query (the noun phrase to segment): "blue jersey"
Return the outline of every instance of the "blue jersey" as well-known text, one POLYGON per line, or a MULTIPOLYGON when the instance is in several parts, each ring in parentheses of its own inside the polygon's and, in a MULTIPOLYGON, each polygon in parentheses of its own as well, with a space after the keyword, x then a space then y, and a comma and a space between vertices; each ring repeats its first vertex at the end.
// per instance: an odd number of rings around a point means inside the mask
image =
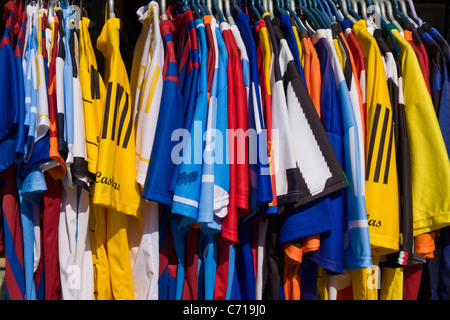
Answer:
POLYGON ((17 143, 18 137, 22 131, 24 110, 23 101, 23 85, 21 59, 21 38, 17 40, 15 58, 13 54, 13 34, 12 30, 13 12, 11 12, 6 22, 6 27, 0 43, 0 60, 3 67, 0 76, 0 91, 2 98, 0 102, 0 107, 2 116, 0 122, 0 170, 1 174, 0 181, 0 191, 2 223, 2 229, 4 244, 5 266, 5 291, 6 299, 18 300, 26 298, 26 290, 23 255, 23 239, 20 221, 17 190, 13 162, 21 157, 20 147, 17 143), (13 200, 15 207, 10 207, 13 200))
MULTIPOLYGON (((179 66, 176 55, 174 39, 175 26, 173 22, 164 20, 160 25, 161 34, 163 39, 165 52, 165 58, 163 74, 163 89, 161 99, 161 106, 165 106, 159 112, 154 141, 142 197, 146 199, 170 205, 172 204, 173 194, 169 191, 173 172, 175 165, 171 157, 173 152, 176 148, 178 141, 173 141, 172 136, 175 130, 184 128, 186 108, 178 75, 179 66)), ((175 19, 183 19, 183 15, 189 14, 187 11, 175 19)), ((179 29, 184 28, 179 25, 179 29)))
POLYGON ((199 41, 200 61, 198 91, 196 105, 193 121, 191 125, 189 139, 186 145, 185 153, 180 168, 177 182, 174 191, 172 206, 172 213, 184 216, 179 220, 179 227, 181 231, 187 231, 192 223, 197 222, 198 218, 198 211, 200 192, 202 165, 203 163, 202 158, 204 145, 203 138, 206 126, 207 108, 208 97, 207 94, 207 61, 208 57, 204 24, 202 19, 196 19, 197 36, 199 41))
MULTIPOLYGON (((74 126, 74 116, 73 85, 73 69, 71 52, 70 47, 70 39, 72 36, 72 30, 70 26, 72 15, 72 10, 69 8, 64 8, 63 11, 64 23, 65 39, 64 46, 65 44, 64 77, 64 97, 66 141, 68 148, 68 153, 66 163, 69 165, 68 170, 73 161, 74 126)), ((67 172, 68 181, 71 181, 70 169, 67 172)))
MULTIPOLYGON (((325 129, 338 159, 343 165, 343 137, 342 118, 338 94, 335 82, 335 75, 332 67, 327 43, 324 38, 316 39, 313 38, 315 47, 321 64, 322 84, 320 105, 321 109, 321 118, 325 129)), ((320 240, 320 247, 311 258, 317 264, 327 270, 338 273, 343 273, 344 258, 343 255, 343 238, 344 216, 344 201, 343 190, 337 190, 331 197, 330 207, 334 222, 334 229, 322 234, 320 240)))
MULTIPOLYGON (((190 130, 196 107, 197 95, 199 94, 198 85, 199 78, 200 56, 199 43, 196 27, 196 23, 193 17, 193 13, 191 10, 187 10, 181 19, 174 19, 175 28, 179 30, 178 50, 179 56, 177 56, 178 65, 179 69, 178 73, 178 77, 183 98, 186 109, 183 127, 186 130, 190 130)), ((176 187, 177 180, 181 169, 181 164, 176 164, 173 170, 169 187, 169 191, 173 192, 176 187)), ((182 146, 186 147, 187 141, 183 138, 182 146)))
POLYGON ((215 147, 215 143, 217 112, 217 94, 218 82, 219 60, 219 54, 215 30, 216 26, 215 20, 211 15, 210 22, 204 21, 209 24, 207 32, 211 32, 209 37, 210 41, 209 45, 214 47, 214 64, 210 94, 208 104, 208 109, 206 125, 205 140, 205 144, 203 160, 201 184, 198 223, 210 229, 201 228, 205 232, 215 232, 220 231, 220 225, 218 219, 215 219, 214 212, 214 191, 215 147))
POLYGON ((370 241, 364 193, 362 184, 364 172, 361 172, 359 142, 357 124, 347 84, 337 56, 336 49, 334 45, 331 30, 325 32, 321 32, 317 36, 326 38, 328 43, 331 61, 335 74, 335 78, 342 114, 344 138, 343 142, 344 152, 344 164, 345 172, 348 178, 349 186, 344 192, 345 198, 344 233, 344 269, 353 270, 372 266, 370 241))
POLYGON ((216 21, 216 28, 215 28, 219 54, 219 61, 217 91, 217 106, 216 133, 223 138, 220 144, 216 143, 221 141, 218 141, 216 136, 216 139, 214 169, 214 213, 217 219, 222 219, 227 213, 227 208, 229 201, 230 175, 229 162, 229 145, 227 132, 228 126, 228 114, 227 105, 228 107, 227 95, 228 91, 227 86, 228 82, 227 77, 228 53, 220 28, 216 21))

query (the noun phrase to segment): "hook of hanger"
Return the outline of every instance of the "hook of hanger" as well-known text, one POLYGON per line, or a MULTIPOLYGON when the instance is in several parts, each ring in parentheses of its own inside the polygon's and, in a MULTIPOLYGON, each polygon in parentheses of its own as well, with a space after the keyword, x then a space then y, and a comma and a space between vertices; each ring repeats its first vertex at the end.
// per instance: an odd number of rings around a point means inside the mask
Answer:
POLYGON ((395 14, 397 14, 402 19, 403 19, 406 24, 411 24, 409 17, 408 17, 399 10, 398 2, 395 0, 390 0, 391 2, 394 13, 395 14))
POLYGON ((190 0, 190 7, 195 13, 197 18, 201 18, 202 16, 197 6, 197 5, 194 0, 190 0))
POLYGON ((290 0, 286 0, 285 5, 286 10, 290 13, 291 16, 295 21, 300 31, 306 30, 305 29, 303 25, 300 21, 298 17, 292 9, 290 0))
POLYGON ((235 10, 239 13, 243 13, 242 12, 241 8, 237 5, 236 0, 231 0, 232 2, 232 6, 234 9, 235 10))
MULTIPOLYGON (((218 0, 213 0, 213 4, 212 5, 215 11, 219 17, 219 22, 224 22, 225 20, 223 15, 222 12, 221 8, 219 7, 218 0)), ((211 11, 212 13, 212 10, 211 11)))
POLYGON ((257 9, 258 9, 261 14, 263 14, 267 12, 267 11, 262 5, 261 0, 256 0, 256 1, 255 5, 257 9))
POLYGON ((400 9, 401 11, 416 28, 418 27, 418 25, 408 14, 408 12, 406 6, 405 0, 397 0, 398 4, 400 5, 400 9))
POLYGON ((212 14, 213 10, 212 9, 212 0, 206 0, 206 8, 208 9, 208 13, 211 14, 212 14))
POLYGON ((228 0, 223 0, 224 4, 224 10, 226 18, 230 25, 235 25, 235 22, 233 17, 232 17, 230 5, 230 1, 228 0))
POLYGON ((262 0, 263 2, 264 9, 265 8, 267 8, 267 10, 271 16, 272 17, 274 17, 273 2, 274 1, 268 0, 262 0))
POLYGON ((307 8, 306 7, 301 1, 302 0, 297 0, 296 7, 300 9, 302 12, 308 16, 316 28, 318 29, 322 27, 321 25, 318 21, 313 13, 307 8))
POLYGON ((255 15, 258 21, 262 19, 261 15, 260 14, 256 8, 255 5, 255 0, 250 0, 249 6, 252 11, 255 15))
MULTIPOLYGON (((114 6, 114 0, 108 0, 108 18, 113 18, 115 17, 114 6)), ((66 2, 66 7, 67 5, 67 0, 65 0, 66 2)), ((161 0, 161 2, 164 1, 166 0, 161 0)))
POLYGON ((353 24, 357 22, 356 19, 351 16, 348 10, 347 4, 346 0, 341 0, 340 3, 343 14, 346 19, 351 21, 353 24))
POLYGON ((405 31, 403 29, 395 18, 393 14, 393 7, 392 3, 388 0, 380 0, 381 2, 385 4, 387 11, 388 16, 391 23, 395 25, 399 30, 401 32, 405 31))
POLYGON ((328 17, 330 22, 334 21, 334 22, 336 21, 327 2, 324 0, 317 0, 317 2, 319 9, 320 10, 328 17))
POLYGON ((331 9, 331 10, 338 21, 342 21, 343 20, 343 16, 342 15, 338 10, 335 3, 331 0, 324 0, 324 2, 328 3, 328 4, 331 9))
MULTIPOLYGON (((386 21, 383 17, 378 10, 379 7, 377 3, 377 0, 373 0, 374 5, 371 4, 367 9, 368 9, 368 14, 371 15, 375 15, 380 21, 382 26, 384 27, 388 34, 388 36, 391 40, 393 47, 393 52, 396 57, 400 56, 400 52, 398 46, 390 28, 389 27, 386 21)), ((370 1, 372 0, 367 0, 370 1)))

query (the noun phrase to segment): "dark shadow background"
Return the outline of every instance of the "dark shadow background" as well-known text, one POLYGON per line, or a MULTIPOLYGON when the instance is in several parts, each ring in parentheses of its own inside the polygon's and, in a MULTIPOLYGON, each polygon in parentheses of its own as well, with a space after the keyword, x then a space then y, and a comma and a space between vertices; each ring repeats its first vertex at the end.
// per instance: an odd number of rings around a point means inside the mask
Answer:
MULTIPOLYGON (((115 0, 115 6, 116 16, 121 18, 122 25, 121 30, 121 48, 122 56, 129 75, 131 69, 134 46, 140 33, 141 27, 141 23, 137 20, 136 12, 141 6, 148 4, 150 0, 115 0)), ((414 4, 416 9, 417 14, 422 20, 431 23, 450 43, 450 28, 449 23, 450 7, 450 0, 414 0, 414 4)), ((95 51, 96 49, 96 40, 101 31, 105 18, 106 0, 84 0, 84 6, 89 18, 97 23, 91 32, 91 37, 95 51)), ((103 56, 97 51, 97 60, 100 72, 103 69, 103 56)), ((3 18, 3 11, 4 5, 10 0, 0 0, 0 13, 3 18)), ((0 22, 0 31, 2 36, 4 29, 4 21, 0 22)), ((80 5, 80 1, 69 1, 71 4, 80 5)), ((177 0, 166 0, 167 6, 177 0)))

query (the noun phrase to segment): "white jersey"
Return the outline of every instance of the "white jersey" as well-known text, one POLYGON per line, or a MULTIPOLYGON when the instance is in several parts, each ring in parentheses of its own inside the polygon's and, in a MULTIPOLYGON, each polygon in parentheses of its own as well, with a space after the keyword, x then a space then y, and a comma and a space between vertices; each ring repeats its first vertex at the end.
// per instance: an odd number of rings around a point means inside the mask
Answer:
POLYGON ((130 83, 132 94, 132 104, 134 108, 136 131, 136 169, 137 175, 136 180, 140 185, 144 185, 151 154, 159 112, 163 84, 164 48, 159 26, 159 7, 157 2, 153 1, 148 5, 140 8, 137 12, 139 20, 142 24, 142 30, 137 42, 134 54, 132 72, 130 83))

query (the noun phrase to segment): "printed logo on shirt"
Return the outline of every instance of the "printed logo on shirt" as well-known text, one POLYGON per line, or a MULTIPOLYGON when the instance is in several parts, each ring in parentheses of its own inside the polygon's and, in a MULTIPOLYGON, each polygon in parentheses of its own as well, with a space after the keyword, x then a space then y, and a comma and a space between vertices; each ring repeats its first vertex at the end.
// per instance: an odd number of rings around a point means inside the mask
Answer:
POLYGON ((111 177, 102 176, 102 172, 98 171, 96 174, 96 178, 95 182, 103 184, 108 185, 119 191, 120 189, 120 183, 116 182, 114 179, 114 177, 110 178, 111 177))
POLYGON ((384 184, 388 184, 389 172, 391 164, 393 141, 393 130, 394 130, 391 113, 388 108, 384 108, 379 104, 377 104, 374 117, 369 144, 368 151, 366 173, 366 181, 371 181, 377 183, 381 182, 384 184))
POLYGON ((182 172, 180 173, 178 178, 177 183, 178 186, 183 185, 190 184, 196 181, 198 177, 198 171, 195 171, 188 174, 186 172, 182 172))
POLYGON ((368 225, 370 227, 374 227, 378 228, 381 227, 382 223, 381 220, 370 219, 370 214, 367 215, 368 225))
POLYGON ((114 86, 111 81, 108 85, 104 118, 102 130, 101 139, 108 139, 116 142, 117 146, 120 146, 125 149, 127 148, 131 135, 133 126, 133 118, 130 106, 129 95, 121 85, 117 83, 114 90, 114 86), (113 98, 113 89, 115 92, 115 96, 113 98))

